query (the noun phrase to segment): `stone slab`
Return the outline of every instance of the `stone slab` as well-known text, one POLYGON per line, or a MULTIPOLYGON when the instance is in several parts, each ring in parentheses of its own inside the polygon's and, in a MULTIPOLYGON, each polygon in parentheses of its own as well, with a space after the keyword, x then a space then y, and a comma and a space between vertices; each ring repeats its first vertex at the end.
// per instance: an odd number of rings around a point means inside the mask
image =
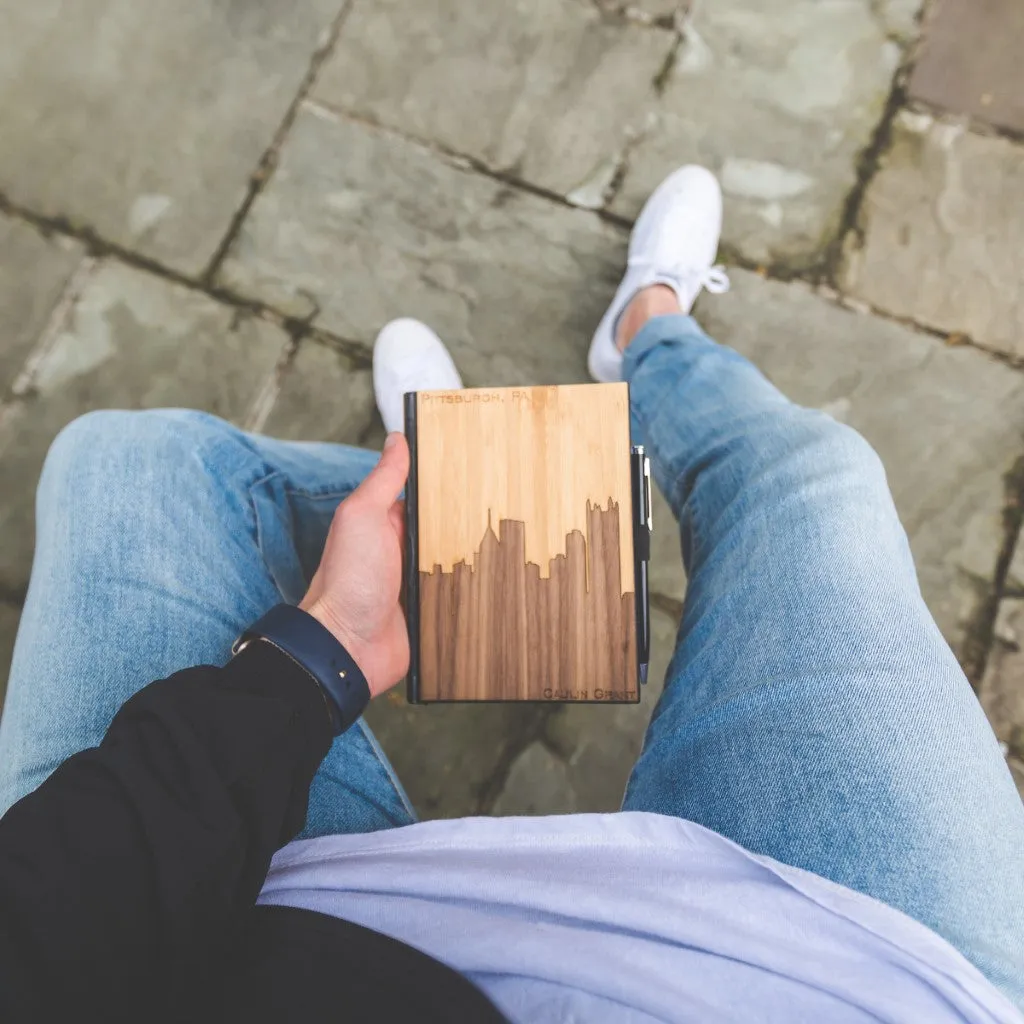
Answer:
POLYGON ((693 0, 577 0, 577 2, 590 5, 611 16, 624 16, 639 24, 656 24, 667 28, 675 19, 684 17, 693 0))
POLYGON ((539 732, 544 708, 522 704, 408 706, 401 686, 373 702, 365 716, 395 769, 420 817, 427 819, 469 816, 485 812, 494 798, 493 787, 502 774, 513 751, 539 732))
MULTIPOLYGON (((571 810, 589 813, 611 812, 620 808, 628 778, 639 755, 647 726, 664 686, 666 672, 674 650, 678 625, 677 620, 655 607, 652 611, 652 652, 648 685, 642 690, 641 704, 610 707, 590 705, 570 705, 557 708, 548 719, 545 736, 548 747, 561 755, 563 769, 554 775, 561 798, 568 791, 569 799, 549 813, 567 813, 571 810)), ((503 794, 504 806, 515 807, 518 794, 512 787, 516 780, 513 771, 503 794)), ((523 808, 514 813, 528 813, 523 808)))
POLYGON ((511 767, 506 783, 491 812, 495 816, 532 816, 574 813, 580 810, 576 803, 575 794, 565 762, 539 741, 535 741, 520 754, 511 767))
POLYGON ((1002 601, 997 615, 992 646, 979 694, 982 705, 996 734, 1007 753, 1007 761, 1020 794, 1024 799, 1024 599, 1014 598, 1002 601))
POLYGON ((1024 424, 1024 375, 967 346, 953 347, 901 325, 841 308, 802 285, 764 280, 755 274, 734 270, 731 294, 701 302, 698 313, 710 334, 752 359, 789 397, 805 405, 822 408, 859 430, 882 456, 900 516, 909 536, 924 596, 948 640, 956 649, 963 639, 965 622, 981 597, 991 595, 992 578, 1003 539, 1004 476, 1020 455, 1024 424))
POLYGON ((113 262, 99 265, 69 312, 67 321, 38 365, 28 394, 4 408, 0 421, 0 461, 6 486, 0 499, 0 588, 19 592, 27 583, 33 549, 35 488, 45 452, 56 433, 73 418, 95 408, 197 407, 238 422, 244 420, 252 403, 267 384, 288 338, 266 321, 243 316, 201 294, 113 262))
POLYGON ((141 4, 128 0, 103 0, 71 5, 57 0, 0 0, 0 121, 4 128, 0 167, 0 188, 16 203, 47 216, 64 217, 113 241, 189 273, 197 273, 211 258, 246 193, 248 181, 299 89, 321 34, 339 12, 341 0, 193 4, 162 0, 141 4))
POLYGON ((1024 149, 1002 139, 975 135, 959 125, 938 123, 927 115, 906 111, 896 119, 891 147, 865 197, 860 224, 862 241, 851 237, 841 280, 844 289, 885 311, 946 332, 962 332, 980 344, 1014 356, 1024 355, 1024 226, 1024 149))
POLYGON ((354 6, 338 46, 318 80, 313 96, 325 103, 471 157, 494 169, 562 194, 573 195, 586 205, 603 205, 603 195, 614 177, 616 156, 643 127, 657 100, 654 83, 675 43, 673 34, 600 13, 597 5, 576 0, 521 0, 517 3, 468 3, 463 0, 379 0, 354 6))
POLYGON ((2 708, 6 690, 14 644, 21 612, 19 608, 5 602, 0 602, 0 710, 2 708))
POLYGON ((1009 592, 1013 597, 1024 598, 1024 536, 1019 534, 1016 540, 1005 583, 1005 591, 1009 592))
POLYGON ((993 643, 979 695, 982 704, 997 736, 1006 746, 1014 757, 1024 761, 1024 599, 1002 600, 997 616, 993 643))
POLYGON ((1024 6, 1017 0, 937 0, 928 19, 925 40, 909 84, 910 96, 956 113, 966 114, 1017 132, 1024 132, 1024 66, 1020 59, 1020 46, 1024 33, 1024 6))
POLYGON ((920 36, 921 28, 920 24, 923 0, 882 0, 874 5, 874 10, 884 28, 889 35, 905 45, 920 36))
POLYGON ((222 283, 303 317, 318 312, 316 326, 341 338, 370 346, 380 328, 393 317, 413 315, 433 326, 448 344, 468 386, 586 381, 585 354, 592 334, 620 278, 625 257, 625 233, 588 212, 568 208, 470 172, 430 150, 383 130, 307 108, 297 119, 277 172, 256 203, 221 274, 222 283))
POLYGON ((884 109, 901 53, 871 0, 718 0, 694 6, 673 69, 667 80, 657 122, 630 155, 624 181, 611 209, 631 219, 660 180, 682 163, 701 163, 718 173, 726 196, 724 243, 750 261, 799 269, 817 261, 838 230, 847 196, 856 181, 858 159, 871 140, 884 109))
POLYGON ((58 237, 46 238, 33 227, 23 222, 0 215, 0 309, 3 319, 3 329, 0 335, 0 399, 5 394, 24 364, 25 360, 44 328, 70 277, 84 255, 84 249, 76 243, 58 237))
POLYGON ((366 363, 357 366, 351 358, 332 348, 308 338, 302 341, 297 353, 283 376, 275 402, 261 431, 272 436, 293 440, 327 441, 355 445, 363 443, 376 414, 371 371, 366 363))
POLYGON ((1011 756, 1007 760, 1011 773, 1020 795, 1024 800, 1024 761, 1011 756))

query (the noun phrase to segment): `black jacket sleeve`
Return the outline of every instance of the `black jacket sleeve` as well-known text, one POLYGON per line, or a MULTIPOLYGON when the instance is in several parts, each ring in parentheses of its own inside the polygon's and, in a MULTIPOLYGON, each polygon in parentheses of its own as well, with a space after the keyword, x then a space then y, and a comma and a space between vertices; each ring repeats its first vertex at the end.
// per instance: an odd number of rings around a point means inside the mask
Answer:
POLYGON ((224 668, 196 667, 144 688, 121 708, 101 745, 68 759, 37 791, 20 801, 0 821, 0 1021, 31 1021, 57 1018, 119 1020, 135 1017, 139 1008, 173 1000, 184 978, 194 982, 220 964, 263 884, 272 854, 297 834, 305 820, 310 782, 331 741, 328 711, 322 691, 302 669, 268 643, 256 642, 224 668))

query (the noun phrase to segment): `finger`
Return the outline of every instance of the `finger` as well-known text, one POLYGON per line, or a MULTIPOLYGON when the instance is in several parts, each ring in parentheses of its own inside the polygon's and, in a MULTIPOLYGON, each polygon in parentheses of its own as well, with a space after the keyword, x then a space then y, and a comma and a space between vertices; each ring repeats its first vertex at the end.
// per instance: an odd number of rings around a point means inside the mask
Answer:
POLYGON ((398 500, 389 509, 388 516, 400 544, 404 544, 405 528, 405 504, 403 500, 398 500))
POLYGON ((390 509, 404 488, 409 471, 410 461, 409 449, 404 435, 398 431, 388 435, 380 461, 351 496, 360 503, 366 502, 383 510, 390 509))

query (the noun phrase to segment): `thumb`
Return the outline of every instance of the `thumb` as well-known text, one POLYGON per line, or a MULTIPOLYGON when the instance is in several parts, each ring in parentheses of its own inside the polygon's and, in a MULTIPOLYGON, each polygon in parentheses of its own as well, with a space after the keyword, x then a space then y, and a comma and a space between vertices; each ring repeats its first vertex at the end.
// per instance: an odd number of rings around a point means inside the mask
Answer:
POLYGON ((378 463, 355 491, 352 497, 384 510, 390 509, 399 496, 406 483, 410 466, 410 455, 408 445, 404 435, 400 432, 392 432, 387 436, 381 458, 378 463))

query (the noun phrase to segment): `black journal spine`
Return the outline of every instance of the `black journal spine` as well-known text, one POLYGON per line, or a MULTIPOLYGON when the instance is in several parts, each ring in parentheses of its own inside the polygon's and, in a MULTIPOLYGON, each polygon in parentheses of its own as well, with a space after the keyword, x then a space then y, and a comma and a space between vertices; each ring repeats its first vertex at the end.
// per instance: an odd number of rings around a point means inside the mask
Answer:
POLYGON ((417 396, 415 392, 405 393, 404 404, 405 434, 410 451, 410 467, 406 488, 405 513, 405 612, 408 628, 410 652, 410 663, 407 678, 407 701, 412 704, 419 704, 420 614, 418 539, 418 455, 417 432, 417 396))

